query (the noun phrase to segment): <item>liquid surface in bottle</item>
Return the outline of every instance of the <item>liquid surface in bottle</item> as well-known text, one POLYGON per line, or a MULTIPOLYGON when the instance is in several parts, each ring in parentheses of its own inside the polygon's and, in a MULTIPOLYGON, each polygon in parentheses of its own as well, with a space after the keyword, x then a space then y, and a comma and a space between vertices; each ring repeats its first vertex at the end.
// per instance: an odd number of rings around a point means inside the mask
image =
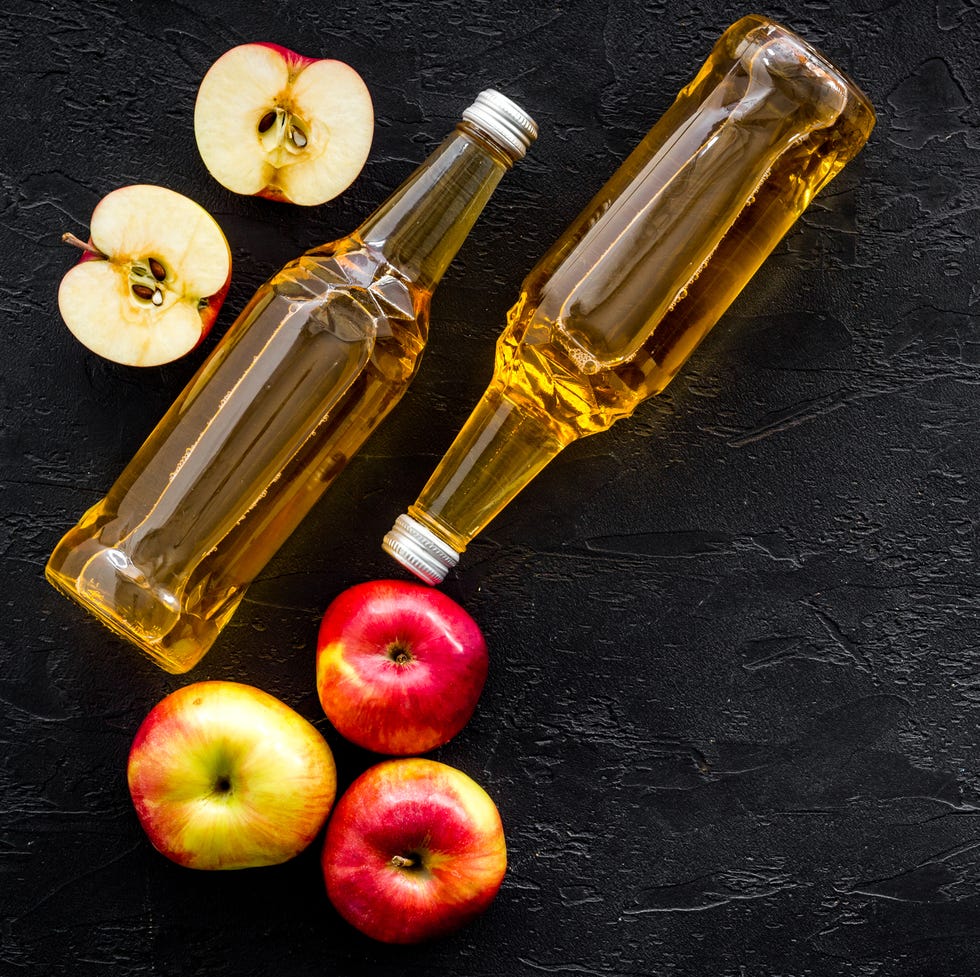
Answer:
POLYGON ((573 440, 604 430, 666 385, 819 190, 863 146, 874 123, 874 113, 858 89, 795 36, 761 19, 748 18, 724 37, 701 72, 577 220, 530 273, 498 343, 493 383, 408 514, 459 552, 553 456, 573 440))
POLYGON ((167 668, 181 672, 198 659, 233 612, 250 581, 397 400, 413 376, 425 339, 429 292, 405 279, 372 248, 350 239, 337 249, 309 252, 261 288, 214 353, 155 430, 108 494, 58 546, 48 566, 48 578, 167 668))

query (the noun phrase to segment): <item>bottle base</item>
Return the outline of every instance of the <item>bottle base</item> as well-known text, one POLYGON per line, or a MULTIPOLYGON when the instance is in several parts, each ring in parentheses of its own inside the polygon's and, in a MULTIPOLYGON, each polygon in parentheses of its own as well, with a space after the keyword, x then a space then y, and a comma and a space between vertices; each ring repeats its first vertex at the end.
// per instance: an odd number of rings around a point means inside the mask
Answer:
POLYGON ((186 614, 176 596, 165 588, 153 585, 122 550, 97 544, 90 540, 83 546, 58 545, 45 569, 46 579, 61 593, 81 606, 117 635, 128 641, 164 670, 173 674, 181 674, 191 669, 204 655, 239 601, 223 609, 220 620, 203 620, 186 614))

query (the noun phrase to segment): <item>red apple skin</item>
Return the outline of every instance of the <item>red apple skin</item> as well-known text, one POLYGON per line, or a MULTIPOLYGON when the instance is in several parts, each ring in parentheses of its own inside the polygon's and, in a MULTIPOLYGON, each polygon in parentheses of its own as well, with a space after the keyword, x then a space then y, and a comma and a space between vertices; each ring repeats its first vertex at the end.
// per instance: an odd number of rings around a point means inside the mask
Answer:
POLYGON ((322 863, 327 892, 334 907, 350 924, 373 939, 388 943, 413 943, 436 938, 457 929, 487 909, 498 892, 506 870, 506 844, 498 810, 484 790, 458 769, 424 758, 389 760, 369 769, 355 781, 339 801, 327 830, 322 863))
MULTIPOLYGON (((95 251, 82 251, 78 261, 79 264, 92 260, 105 260, 105 256, 95 253, 95 251)), ((90 237, 87 243, 94 250, 95 246, 90 237)))
POLYGON ((207 298, 206 305, 199 309, 202 323, 201 334, 194 349, 198 348, 207 337, 217 319, 230 287, 231 281, 231 272, 225 282, 218 292, 207 298))
POLYGON ((314 63, 319 59, 312 58, 301 55, 294 51, 283 46, 269 42, 253 42, 260 46, 270 49, 278 53, 288 64, 293 65, 300 69, 314 63))
POLYGON ((442 592, 421 584, 392 580, 382 580, 358 584, 341 593, 326 609, 319 632, 316 664, 318 693, 326 715, 341 735, 362 747, 380 753, 400 755, 423 753, 445 743, 460 731, 472 715, 488 675, 487 645, 477 624, 465 610, 442 592))
POLYGON ((255 192, 254 196, 281 203, 292 203, 282 192, 282 191, 275 187, 265 187, 255 192))
POLYGON ((276 698, 252 686, 226 681, 204 681, 181 688, 158 703, 142 723, 131 746, 127 773, 130 792, 140 822, 155 848, 178 865, 200 869, 235 869, 280 864, 308 847, 322 827, 333 804, 336 788, 336 772, 332 753, 318 731, 300 715, 276 698))

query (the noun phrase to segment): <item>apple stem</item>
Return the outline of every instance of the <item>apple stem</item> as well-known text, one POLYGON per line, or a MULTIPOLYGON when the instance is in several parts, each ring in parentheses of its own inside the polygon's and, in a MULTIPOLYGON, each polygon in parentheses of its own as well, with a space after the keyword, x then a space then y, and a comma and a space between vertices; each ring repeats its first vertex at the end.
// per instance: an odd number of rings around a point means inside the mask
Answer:
POLYGON ((91 243, 83 241, 72 233, 67 232, 62 235, 62 242, 70 244, 99 258, 106 259, 107 255, 102 252, 91 243))
POLYGON ((407 858, 397 854, 391 857, 390 863, 395 867, 400 868, 407 868, 416 866, 416 861, 411 858, 407 858))

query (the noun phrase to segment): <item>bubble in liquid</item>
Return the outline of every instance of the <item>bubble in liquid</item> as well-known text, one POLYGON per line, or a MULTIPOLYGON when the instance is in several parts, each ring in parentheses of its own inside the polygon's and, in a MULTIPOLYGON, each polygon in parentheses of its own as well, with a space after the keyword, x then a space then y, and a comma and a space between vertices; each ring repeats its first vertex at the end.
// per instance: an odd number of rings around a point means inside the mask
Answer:
POLYGON ((596 359, 585 351, 579 348, 570 345, 566 347, 566 351, 579 370, 586 375, 593 375, 599 371, 600 365, 596 359))

